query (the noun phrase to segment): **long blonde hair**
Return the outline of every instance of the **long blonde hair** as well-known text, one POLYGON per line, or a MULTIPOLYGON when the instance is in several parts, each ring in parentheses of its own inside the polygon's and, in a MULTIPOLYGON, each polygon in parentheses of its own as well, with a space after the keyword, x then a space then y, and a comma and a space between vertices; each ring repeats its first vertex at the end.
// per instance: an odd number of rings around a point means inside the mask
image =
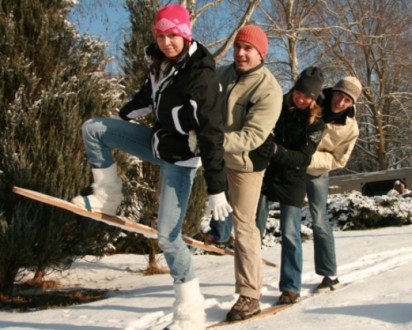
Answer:
POLYGON ((317 104, 316 100, 312 100, 314 101, 309 105, 309 110, 310 108, 311 115, 309 119, 309 124, 312 124, 317 120, 322 117, 322 114, 323 110, 321 106, 317 104))
MULTIPOLYGON (((309 106, 307 107, 310 111, 309 124, 313 124, 315 121, 322 117, 323 108, 315 101, 317 100, 313 100, 309 106)), ((293 90, 287 94, 286 99, 286 104, 290 107, 294 107, 295 105, 292 98, 292 94, 293 90)))

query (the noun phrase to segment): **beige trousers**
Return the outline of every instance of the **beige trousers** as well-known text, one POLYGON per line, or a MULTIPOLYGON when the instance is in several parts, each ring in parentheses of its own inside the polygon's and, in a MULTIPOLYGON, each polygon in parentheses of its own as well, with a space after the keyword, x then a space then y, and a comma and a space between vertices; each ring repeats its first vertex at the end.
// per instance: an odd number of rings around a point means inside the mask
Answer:
POLYGON ((261 243, 260 234, 255 222, 258 200, 260 195, 264 171, 248 173, 227 169, 227 173, 230 203, 233 209, 233 220, 235 239, 235 265, 236 293, 256 299, 260 299, 262 283, 261 243))

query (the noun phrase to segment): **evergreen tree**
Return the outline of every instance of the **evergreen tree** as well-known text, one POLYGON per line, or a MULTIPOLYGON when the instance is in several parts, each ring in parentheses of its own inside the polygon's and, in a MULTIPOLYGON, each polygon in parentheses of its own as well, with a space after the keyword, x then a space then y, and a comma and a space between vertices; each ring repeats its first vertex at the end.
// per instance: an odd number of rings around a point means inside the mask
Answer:
POLYGON ((123 60, 122 69, 125 79, 125 87, 129 94, 129 95, 133 95, 141 85, 148 71, 147 64, 144 54, 144 48, 148 45, 154 42, 154 37, 153 24, 156 13, 160 6, 160 0, 125 0, 125 7, 128 12, 131 25, 131 30, 124 43, 124 47, 122 49, 123 60))
MULTIPOLYGON (((126 9, 129 13, 129 17, 131 24, 131 31, 127 36, 122 49, 123 59, 122 69, 124 77, 123 80, 124 87, 130 98, 134 95, 140 87, 148 72, 147 63, 144 54, 144 48, 148 45, 153 42, 153 23, 155 15, 159 7, 159 0, 126 0, 125 5, 126 9)), ((125 166, 126 168, 126 174, 123 178, 124 184, 124 200, 122 206, 122 213, 129 218, 134 219, 138 222, 149 226, 156 227, 156 221, 158 205, 159 167, 140 160, 132 156, 128 156, 125 166)), ((160 252, 158 247, 157 240, 149 239, 136 234, 128 233, 125 238, 121 239, 127 241, 127 249, 137 253, 141 253, 148 254, 149 262, 147 272, 156 273, 163 272, 158 264, 156 255, 160 252)), ((149 115, 145 117, 137 119, 138 122, 147 125, 152 125, 154 121, 153 115, 149 115)))
MULTIPOLYGON (((107 80, 104 73, 108 58, 104 55, 105 45, 87 36, 80 37, 66 19, 72 1, 56 0, 3 0, 0 9, 0 106, 2 110, 0 114, 0 171, 7 186, 16 185, 33 189, 68 200, 78 193, 80 188, 91 182, 90 170, 85 157, 80 125, 86 120, 97 115, 109 115, 109 110, 117 107, 122 89, 115 80, 107 80)), ((0 200, 0 294, 11 294, 14 281, 20 270, 29 269, 41 274, 50 269, 61 269, 69 267, 75 258, 89 254, 101 255, 107 243, 117 231, 92 221, 86 220, 62 210, 41 204, 3 191, 7 198, 0 200)))

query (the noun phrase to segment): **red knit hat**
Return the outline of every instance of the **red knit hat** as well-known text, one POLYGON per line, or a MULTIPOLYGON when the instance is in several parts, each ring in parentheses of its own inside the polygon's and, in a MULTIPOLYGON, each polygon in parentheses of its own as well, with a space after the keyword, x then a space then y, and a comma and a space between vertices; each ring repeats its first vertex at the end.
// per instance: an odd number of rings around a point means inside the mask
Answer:
POLYGON ((258 51, 262 58, 263 61, 268 52, 268 40, 266 35, 264 31, 258 27, 253 25, 247 25, 240 29, 235 39, 235 42, 238 41, 248 42, 250 44, 258 51))
POLYGON ((156 36, 161 33, 172 33, 180 36, 189 41, 191 41, 192 37, 190 15, 188 11, 185 7, 178 5, 174 4, 170 4, 158 10, 155 20, 154 31, 156 36))

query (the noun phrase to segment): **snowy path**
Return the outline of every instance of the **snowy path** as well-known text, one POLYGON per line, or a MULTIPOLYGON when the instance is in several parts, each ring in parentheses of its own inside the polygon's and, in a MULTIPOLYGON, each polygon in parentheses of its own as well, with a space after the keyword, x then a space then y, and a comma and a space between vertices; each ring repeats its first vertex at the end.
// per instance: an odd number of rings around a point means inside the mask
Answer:
MULTIPOLYGON (((310 329, 368 329, 412 329, 412 282, 410 278, 412 274, 412 226, 404 226, 365 231, 347 232, 339 232, 335 233, 338 258, 339 279, 346 286, 330 294, 315 295, 276 315, 252 322, 236 326, 228 326, 224 329, 270 329, 275 328, 293 330, 310 329)), ((145 277, 141 275, 147 263, 144 257, 132 255, 118 255, 104 258, 97 263, 82 261, 76 262, 75 267, 66 273, 62 283, 72 287, 104 288, 112 290, 111 298, 88 304, 64 308, 26 313, 0 312, 0 329, 103 330, 128 329, 158 329, 171 321, 174 297, 170 275, 160 275, 145 277)), ((233 258, 229 256, 194 256, 195 267, 206 301, 207 320, 209 324, 223 319, 237 297, 234 293, 233 258)), ((261 307, 265 308, 275 303, 279 294, 278 288, 279 268, 264 266, 264 287, 262 291, 261 307)), ((322 279, 313 272, 313 241, 307 241, 303 243, 304 251, 304 263, 302 296, 307 295, 322 279)), ((263 250, 264 258, 279 264, 280 252, 280 245, 263 250)))

